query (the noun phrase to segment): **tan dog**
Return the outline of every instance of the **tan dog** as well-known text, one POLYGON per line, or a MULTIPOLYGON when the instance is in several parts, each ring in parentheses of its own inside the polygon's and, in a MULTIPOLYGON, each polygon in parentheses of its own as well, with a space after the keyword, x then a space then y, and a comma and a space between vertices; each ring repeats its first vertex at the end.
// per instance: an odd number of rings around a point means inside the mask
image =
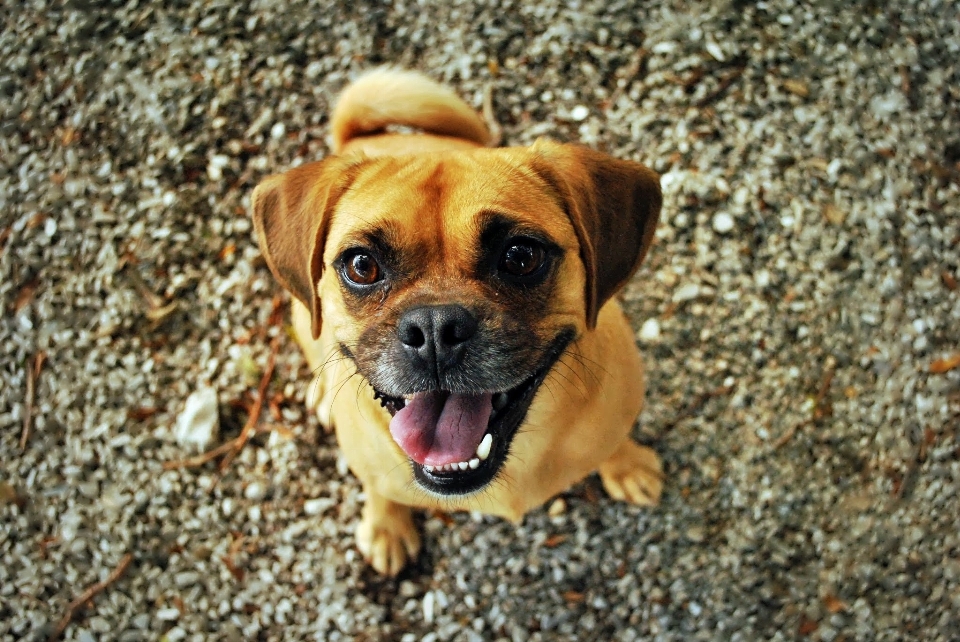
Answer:
POLYGON ((316 377, 309 400, 325 427, 335 427, 340 446, 368 497, 357 532, 358 547, 378 572, 395 575, 421 546, 410 507, 479 511, 515 520, 597 469, 610 496, 640 504, 655 504, 661 491, 661 468, 656 453, 631 441, 629 434, 642 405, 645 382, 632 330, 612 297, 639 266, 652 240, 661 204, 658 175, 644 166, 579 147, 542 140, 528 148, 486 149, 489 133, 482 119, 454 94, 417 73, 383 70, 362 77, 344 92, 331 118, 334 156, 265 179, 252 196, 254 224, 265 259, 279 282, 294 295, 293 327, 316 377), (387 133, 387 126, 413 127, 422 133, 387 133))

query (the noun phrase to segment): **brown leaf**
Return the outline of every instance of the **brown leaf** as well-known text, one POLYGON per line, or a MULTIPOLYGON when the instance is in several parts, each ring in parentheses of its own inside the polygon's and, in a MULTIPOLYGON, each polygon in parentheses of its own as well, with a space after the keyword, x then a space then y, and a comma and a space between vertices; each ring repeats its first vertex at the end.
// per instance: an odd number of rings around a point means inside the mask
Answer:
POLYGON ((960 351, 946 358, 933 361, 930 366, 929 372, 933 374, 943 374, 952 370, 960 366, 960 351))
POLYGON ((801 616, 800 622, 798 628, 799 635, 804 636, 808 636, 815 632, 819 626, 818 622, 811 619, 804 615, 805 616, 801 616))
POLYGON ((823 214, 828 222, 834 225, 838 225, 842 224, 845 218, 844 212, 834 204, 826 204, 823 209, 823 214))
MULTIPOLYGON (((943 270, 941 273, 941 279, 944 285, 948 290, 953 291, 957 291, 958 287, 958 282, 956 278, 947 270, 943 270)), ((2 238, 0 238, 0 246, 2 246, 2 238)))
POLYGON ((244 580, 244 569, 237 567, 229 556, 223 555, 221 559, 227 569, 237 582, 244 580))
POLYGON ((10 484, 6 482, 0 482, 0 506, 18 503, 19 496, 16 489, 10 484))
POLYGON ((34 229, 38 227, 43 224, 46 220, 48 218, 46 214, 40 213, 36 213, 27 221, 26 226, 27 229, 34 229))
POLYGON ((545 540, 543 545, 548 548, 554 548, 563 542, 567 539, 567 535, 556 534, 549 537, 545 540))
POLYGON ((783 82, 783 86, 785 90, 797 96, 805 98, 809 96, 809 88, 807 84, 800 80, 792 79, 788 79, 783 82))
POLYGON ((823 600, 825 607, 830 613, 835 614, 848 609, 847 605, 836 596, 831 594, 825 597, 823 600))
POLYGON ((144 406, 142 407, 133 408, 128 410, 128 419, 138 422, 143 421, 150 418, 159 412, 159 409, 155 407, 150 407, 144 406))
POLYGON ((491 76, 497 76, 499 71, 499 66, 498 61, 494 58, 489 58, 487 64, 488 70, 491 76))
POLYGON ((583 601, 585 596, 582 592, 575 591, 569 590, 571 591, 565 591, 562 595, 565 600, 569 602, 579 602, 583 601))
POLYGON ((39 285, 39 277, 35 277, 22 286, 14 300, 13 307, 14 313, 18 313, 32 301, 35 293, 39 285))
POLYGON ((228 243, 219 253, 218 258, 222 261, 233 255, 236 251, 236 245, 233 243, 228 243))
POLYGON ((61 144, 64 146, 68 146, 77 141, 80 137, 79 133, 76 129, 72 127, 68 127, 61 135, 61 144))

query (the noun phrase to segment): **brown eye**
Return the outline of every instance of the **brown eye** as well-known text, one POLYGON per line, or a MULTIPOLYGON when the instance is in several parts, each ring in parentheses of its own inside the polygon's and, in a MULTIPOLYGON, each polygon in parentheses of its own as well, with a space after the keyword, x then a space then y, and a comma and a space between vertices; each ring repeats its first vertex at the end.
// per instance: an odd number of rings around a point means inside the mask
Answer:
POLYGON ((499 267, 500 271, 516 277, 525 277, 534 274, 544 263, 546 256, 544 248, 539 244, 531 240, 518 240, 510 243, 502 255, 499 267))
POLYGON ((353 255, 347 259, 344 265, 344 274, 348 280, 357 285, 372 285, 381 279, 381 270, 379 265, 375 259, 369 254, 362 252, 353 255))

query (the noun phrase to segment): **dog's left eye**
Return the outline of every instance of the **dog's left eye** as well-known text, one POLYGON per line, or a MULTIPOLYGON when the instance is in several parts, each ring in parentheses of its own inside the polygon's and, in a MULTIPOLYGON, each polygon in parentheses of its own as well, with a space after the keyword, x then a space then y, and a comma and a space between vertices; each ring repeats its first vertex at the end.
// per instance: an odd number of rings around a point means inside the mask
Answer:
POLYGON ((343 272, 348 280, 357 285, 371 285, 379 281, 382 277, 382 272, 380 267, 375 258, 368 253, 358 252, 347 258, 344 264, 343 272))
POLYGON ((509 243, 502 255, 499 266, 500 271, 515 277, 525 277, 534 274, 544 264, 546 257, 546 251, 542 245, 531 239, 517 239, 509 243))

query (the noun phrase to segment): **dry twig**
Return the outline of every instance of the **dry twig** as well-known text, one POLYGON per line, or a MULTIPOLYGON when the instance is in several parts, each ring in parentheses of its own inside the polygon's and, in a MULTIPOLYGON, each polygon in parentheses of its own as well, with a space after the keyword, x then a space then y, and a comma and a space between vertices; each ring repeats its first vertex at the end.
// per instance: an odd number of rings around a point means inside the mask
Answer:
POLYGON ((30 436, 35 399, 36 382, 39 376, 40 371, 46 359, 46 352, 40 351, 35 356, 32 365, 28 362, 26 366, 26 389, 25 394, 23 426, 19 445, 22 452, 25 449, 30 436))
POLYGON ((190 467, 196 467, 204 464, 234 448, 236 439, 232 439, 212 449, 198 455, 182 460, 163 462, 163 470, 169 470, 190 467))
MULTIPOLYGON (((265 371, 258 388, 258 396, 254 401, 247 421, 240 434, 234 441, 234 447, 228 451, 226 456, 219 465, 219 473, 222 474, 254 433, 266 398, 267 389, 272 378, 280 343, 279 333, 271 342, 270 353, 265 371)), ((209 490, 213 489, 219 478, 219 474, 211 483, 209 490)))
POLYGON ((49 636, 47 641, 52 642, 61 637, 79 609, 97 595, 119 579, 133 560, 133 555, 127 552, 118 565, 109 575, 106 579, 90 586, 78 597, 69 604, 65 613, 49 636))
POLYGON ((670 431, 683 421, 695 415, 710 399, 730 394, 733 390, 733 386, 721 386, 712 390, 699 394, 693 401, 680 411, 672 421, 664 427, 663 433, 670 431))
POLYGON ((737 67, 720 79, 716 88, 703 97, 696 103, 696 107, 701 108, 705 107, 719 98, 744 71, 745 67, 737 67))

